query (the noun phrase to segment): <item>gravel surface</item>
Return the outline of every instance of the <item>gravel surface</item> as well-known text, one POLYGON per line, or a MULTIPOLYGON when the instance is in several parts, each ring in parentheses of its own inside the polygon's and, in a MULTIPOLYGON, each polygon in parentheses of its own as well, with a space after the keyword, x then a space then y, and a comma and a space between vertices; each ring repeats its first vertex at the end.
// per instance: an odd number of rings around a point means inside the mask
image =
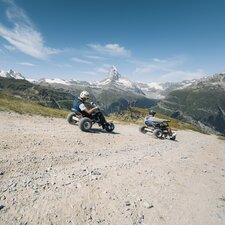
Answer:
POLYGON ((139 133, 139 126, 114 123, 116 127, 114 133, 107 133, 103 131, 96 125, 91 132, 81 132, 78 126, 68 124, 66 119, 46 118, 38 116, 21 115, 7 112, 0 112, 0 225, 64 225, 69 224, 80 225, 84 224, 93 225, 101 224, 120 225, 134 225, 138 224, 155 225, 225 225, 225 142, 217 139, 215 135, 206 135, 191 131, 177 131, 177 141, 155 139, 152 135, 139 133))

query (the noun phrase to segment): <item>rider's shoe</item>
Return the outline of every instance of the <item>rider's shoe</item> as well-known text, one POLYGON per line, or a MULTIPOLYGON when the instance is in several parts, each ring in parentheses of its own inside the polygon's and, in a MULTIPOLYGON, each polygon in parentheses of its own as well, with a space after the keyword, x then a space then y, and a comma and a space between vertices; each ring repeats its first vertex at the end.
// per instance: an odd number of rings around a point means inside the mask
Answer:
POLYGON ((175 139, 176 135, 175 131, 170 137, 171 140, 175 139))

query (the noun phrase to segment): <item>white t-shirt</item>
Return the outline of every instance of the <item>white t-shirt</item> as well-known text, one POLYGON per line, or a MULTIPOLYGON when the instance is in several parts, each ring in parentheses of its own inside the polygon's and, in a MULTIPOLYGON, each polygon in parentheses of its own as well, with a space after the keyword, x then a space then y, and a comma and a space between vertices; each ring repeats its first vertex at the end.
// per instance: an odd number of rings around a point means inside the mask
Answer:
POLYGON ((83 104, 85 103, 81 103, 79 106, 80 110, 83 111, 86 109, 87 109, 85 105, 83 104))

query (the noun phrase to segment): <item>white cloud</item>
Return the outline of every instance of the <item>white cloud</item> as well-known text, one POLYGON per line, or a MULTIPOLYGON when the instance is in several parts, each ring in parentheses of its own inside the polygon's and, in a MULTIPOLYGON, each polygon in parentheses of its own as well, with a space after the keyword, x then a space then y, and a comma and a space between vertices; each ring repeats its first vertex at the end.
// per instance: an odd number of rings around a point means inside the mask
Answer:
POLYGON ((107 74, 109 70, 109 67, 99 67, 99 69, 98 67, 96 71, 99 73, 102 73, 107 74))
POLYGON ((193 72, 186 71, 182 71, 176 70, 178 71, 172 71, 164 74, 159 77, 158 81, 161 82, 169 81, 172 82, 176 82, 186 80, 198 79, 204 76, 204 74, 202 70, 198 70, 193 72))
POLYGON ((136 67, 133 73, 135 76, 144 77, 142 76, 147 76, 151 77, 153 81, 160 82, 165 82, 167 81, 172 82, 176 82, 186 80, 196 79, 200 78, 204 76, 204 74, 202 70, 192 71, 186 71, 183 69, 179 69, 179 67, 183 65, 186 61, 186 57, 182 56, 178 56, 171 58, 167 59, 163 59, 153 58, 150 62, 130 61, 130 63, 132 63, 136 65, 136 67))
POLYGON ((138 75, 145 74, 149 74, 155 72, 169 72, 174 70, 174 68, 175 68, 183 64, 184 64, 185 60, 186 60, 184 56, 179 56, 175 57, 167 59, 162 59, 154 58, 150 61, 149 62, 139 61, 129 61, 132 63, 137 65, 136 70, 135 68, 134 74, 140 74, 138 75))
POLYGON ((79 58, 74 57, 73 56, 72 61, 79 63, 86 64, 92 64, 92 62, 84 60, 79 58))
POLYGON ((13 51, 17 49, 13 46, 11 45, 10 45, 4 45, 4 48, 8 50, 9 51, 13 51))
POLYGON ((107 58, 104 57, 92 55, 90 55, 86 57, 88 58, 96 60, 105 60, 107 58))
POLYGON ((17 63, 17 64, 25 66, 36 66, 34 64, 27 62, 19 62, 21 63, 17 63))
POLYGON ((110 56, 114 56, 129 57, 131 54, 129 50, 125 49, 125 47, 121 46, 118 44, 108 44, 104 45, 96 44, 88 44, 88 48, 89 47, 93 50, 101 54, 110 55, 110 56))
POLYGON ((80 73, 80 74, 89 75, 96 75, 96 72, 92 71, 83 71, 81 72, 80 73))
POLYGON ((60 68, 72 68, 72 65, 66 63, 64 64, 57 64, 56 66, 60 68))
POLYGON ((9 6, 6 12, 7 17, 9 21, 13 24, 13 28, 8 28, 1 24, 0 25, 0 36, 1 36, 6 40, 13 46, 20 51, 35 58, 42 59, 47 59, 49 55, 56 54, 62 51, 61 50, 47 47, 45 46, 43 38, 41 34, 37 31, 32 23, 22 8, 18 7, 13 0, 8 0, 4 2, 8 2, 9 6))
POLYGON ((138 74, 141 75, 151 73, 156 71, 159 70, 158 66, 151 64, 150 65, 146 65, 141 67, 136 67, 135 72, 134 70, 134 74, 138 74))
POLYGON ((153 61, 157 63, 167 63, 169 61, 160 59, 156 58, 153 58, 153 61))

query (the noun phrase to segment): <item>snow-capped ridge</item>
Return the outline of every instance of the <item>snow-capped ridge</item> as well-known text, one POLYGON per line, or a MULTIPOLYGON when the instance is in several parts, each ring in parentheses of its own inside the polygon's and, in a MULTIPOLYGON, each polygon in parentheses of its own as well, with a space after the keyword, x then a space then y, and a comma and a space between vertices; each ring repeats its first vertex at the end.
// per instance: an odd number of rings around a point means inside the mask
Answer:
POLYGON ((56 78, 52 79, 48 79, 42 78, 44 79, 40 79, 39 82, 45 82, 51 84, 60 84, 67 85, 71 85, 70 81, 69 81, 62 79, 56 78))
POLYGON ((118 89, 123 90, 127 90, 135 93, 139 95, 145 95, 142 91, 137 85, 136 82, 134 82, 125 77, 120 74, 115 66, 111 66, 109 70, 107 78, 101 81, 94 82, 93 84, 100 87, 109 86, 111 86, 118 89))
POLYGON ((13 71, 11 68, 9 71, 6 71, 0 70, 0 77, 8 78, 21 79, 25 80, 26 79, 21 73, 13 71))
POLYGON ((129 92, 133 92, 134 94, 143 96, 148 98, 157 99, 162 99, 166 97, 172 91, 186 88, 191 89, 197 89, 203 86, 207 87, 212 85, 216 88, 221 86, 225 91, 225 72, 203 77, 199 79, 187 80, 180 82, 167 82, 163 83, 151 82, 147 83, 141 82, 135 82, 120 74, 115 66, 111 66, 105 79, 98 81, 91 82, 85 81, 81 81, 72 79, 68 80, 57 78, 51 79, 43 78, 39 80, 27 79, 20 73, 10 70, 7 72, 0 70, 0 77, 9 78, 28 80, 30 82, 37 84, 46 85, 50 85, 57 88, 66 88, 66 85, 70 89, 77 88, 84 89, 87 87, 92 88, 98 90, 105 89, 109 89, 121 92, 125 91, 129 92))

